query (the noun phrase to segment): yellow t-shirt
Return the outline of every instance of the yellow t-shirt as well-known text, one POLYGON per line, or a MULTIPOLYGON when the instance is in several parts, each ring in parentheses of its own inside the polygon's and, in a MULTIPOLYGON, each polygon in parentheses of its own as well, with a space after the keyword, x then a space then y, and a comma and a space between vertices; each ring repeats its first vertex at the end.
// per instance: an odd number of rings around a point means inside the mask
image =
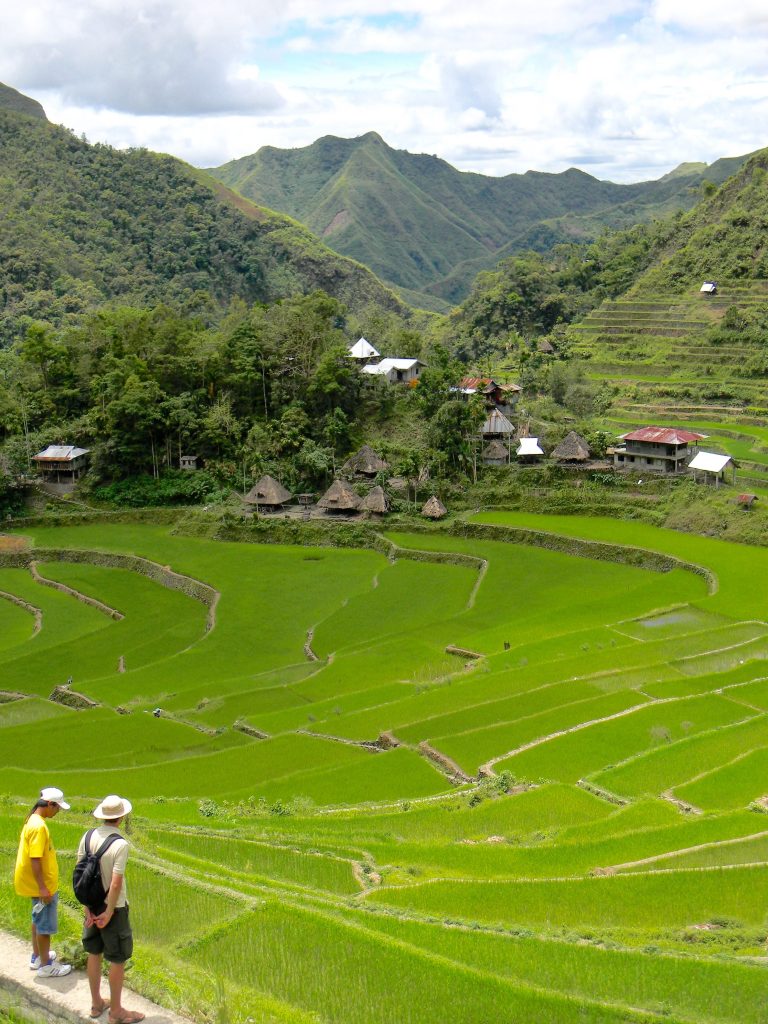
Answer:
POLYGON ((31 858, 40 858, 44 883, 52 894, 58 890, 59 874, 56 854, 45 819, 38 814, 32 814, 24 824, 21 834, 15 867, 14 882, 16 894, 23 896, 35 897, 39 895, 39 887, 32 870, 31 858))

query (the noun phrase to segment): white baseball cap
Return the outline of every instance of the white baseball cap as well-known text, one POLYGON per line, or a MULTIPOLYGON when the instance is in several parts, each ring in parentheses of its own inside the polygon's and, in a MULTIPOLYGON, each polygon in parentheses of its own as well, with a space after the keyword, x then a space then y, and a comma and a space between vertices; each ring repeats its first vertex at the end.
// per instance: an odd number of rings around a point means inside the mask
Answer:
POLYGON ((48 787, 41 790, 40 794, 40 798, 56 804, 62 809, 66 810, 70 809, 70 804, 65 801, 63 791, 55 787, 48 787))

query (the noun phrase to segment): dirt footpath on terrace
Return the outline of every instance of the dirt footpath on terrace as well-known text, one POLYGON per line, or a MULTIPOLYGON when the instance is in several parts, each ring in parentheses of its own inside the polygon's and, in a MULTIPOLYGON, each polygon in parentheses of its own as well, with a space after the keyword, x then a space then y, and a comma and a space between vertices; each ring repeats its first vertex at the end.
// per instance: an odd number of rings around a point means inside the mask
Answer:
MULTIPOLYGON (((89 1019, 91 1000, 85 971, 75 971, 61 978, 43 979, 29 969, 30 944, 0 930, 0 1007, 9 996, 12 1005, 18 1005, 19 1010, 55 1022, 80 1022, 89 1019)), ((146 1024, 190 1024, 187 1020, 125 988, 123 1004, 127 1009, 138 1010, 146 1015, 146 1024)), ((106 979, 102 984, 102 996, 108 997, 106 979)), ((99 1024, 107 1024, 107 1013, 98 1019, 99 1024)))

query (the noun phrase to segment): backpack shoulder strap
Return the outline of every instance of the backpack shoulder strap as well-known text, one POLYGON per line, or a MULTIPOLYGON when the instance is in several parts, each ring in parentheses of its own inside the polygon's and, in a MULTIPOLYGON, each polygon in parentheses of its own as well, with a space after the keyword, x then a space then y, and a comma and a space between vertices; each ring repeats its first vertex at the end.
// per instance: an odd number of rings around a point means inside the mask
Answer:
POLYGON ((94 855, 99 862, 102 856, 115 841, 124 838, 117 833, 111 833, 104 841, 99 849, 94 855))
POLYGON ((90 847, 91 840, 93 833, 95 830, 92 828, 86 831, 84 838, 84 856, 89 856, 91 852, 90 847))

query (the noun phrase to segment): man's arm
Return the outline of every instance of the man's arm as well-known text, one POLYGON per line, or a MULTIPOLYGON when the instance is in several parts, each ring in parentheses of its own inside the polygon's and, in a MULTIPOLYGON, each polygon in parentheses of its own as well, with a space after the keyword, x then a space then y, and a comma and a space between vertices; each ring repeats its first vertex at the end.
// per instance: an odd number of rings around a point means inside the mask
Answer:
POLYGON ((108 924, 112 917, 123 885, 123 875, 113 872, 109 889, 107 895, 107 903, 105 911, 94 918, 94 922, 99 928, 103 928, 108 924))
POLYGON ((45 884, 42 867, 42 858, 30 857, 30 863, 32 872, 38 885, 40 898, 44 904, 51 903, 52 895, 45 884))

